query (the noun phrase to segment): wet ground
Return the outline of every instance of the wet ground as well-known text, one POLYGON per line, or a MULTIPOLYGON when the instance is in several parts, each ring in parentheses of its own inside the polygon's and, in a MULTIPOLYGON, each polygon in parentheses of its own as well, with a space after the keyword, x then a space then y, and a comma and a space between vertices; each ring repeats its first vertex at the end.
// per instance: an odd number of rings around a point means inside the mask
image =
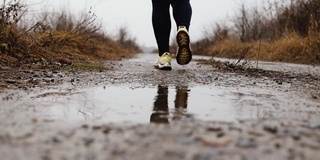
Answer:
POLYGON ((173 62, 173 71, 163 71, 155 70, 152 66, 156 55, 150 54, 140 54, 136 58, 127 60, 105 62, 111 70, 103 71, 64 71, 57 69, 24 69, 12 71, 8 68, 2 68, 0 86, 2 86, 0 92, 0 156, 5 159, 160 159, 190 159, 195 160, 228 159, 318 159, 320 147, 320 67, 314 66, 264 62, 259 62, 259 67, 263 70, 246 70, 240 71, 222 70, 214 66, 202 64, 203 60, 211 57, 195 57, 193 62, 187 66, 179 66, 173 62))

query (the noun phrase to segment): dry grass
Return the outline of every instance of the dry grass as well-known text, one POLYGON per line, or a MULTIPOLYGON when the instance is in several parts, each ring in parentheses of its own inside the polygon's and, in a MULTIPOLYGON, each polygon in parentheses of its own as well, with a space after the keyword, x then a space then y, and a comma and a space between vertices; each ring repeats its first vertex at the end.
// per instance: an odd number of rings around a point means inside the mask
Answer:
POLYGON ((241 6, 231 22, 233 25, 227 26, 220 24, 216 24, 211 31, 206 31, 206 37, 192 44, 192 48, 196 54, 208 55, 231 58, 243 58, 257 60, 277 61, 297 63, 312 64, 316 65, 320 64, 320 14, 319 10, 320 4, 320 0, 293 0, 275 1, 263 0, 264 4, 263 6, 249 8, 244 5, 241 6), (242 52, 246 50, 249 49, 248 53, 244 58, 242 52))
MULTIPOLYGON (((64 12, 52 14, 43 14, 43 16, 40 20, 30 27, 22 27, 27 25, 22 23, 21 19, 22 19, 27 10, 25 5, 21 5, 19 2, 13 1, 8 2, 4 1, 0 11, 0 66, 20 66, 27 63, 30 64, 37 64, 38 62, 43 60, 54 63, 54 62, 66 64, 81 63, 94 63, 114 59, 131 56, 135 53, 139 52, 139 48, 133 39, 125 39, 126 44, 131 44, 127 46, 120 42, 111 38, 102 32, 99 25, 96 20, 97 18, 95 14, 90 11, 88 13, 84 13, 80 18, 64 12)), ((122 32, 122 34, 129 34, 126 32, 122 32)))
POLYGON ((245 57, 246 59, 257 60, 276 61, 297 63, 312 64, 320 64, 320 34, 310 36, 303 38, 295 34, 290 34, 290 35, 283 37, 273 41, 262 41, 260 44, 260 41, 246 42, 241 42, 234 40, 227 39, 216 44, 208 49, 208 55, 231 58, 239 59, 243 58, 243 51, 249 49, 249 53, 245 57))

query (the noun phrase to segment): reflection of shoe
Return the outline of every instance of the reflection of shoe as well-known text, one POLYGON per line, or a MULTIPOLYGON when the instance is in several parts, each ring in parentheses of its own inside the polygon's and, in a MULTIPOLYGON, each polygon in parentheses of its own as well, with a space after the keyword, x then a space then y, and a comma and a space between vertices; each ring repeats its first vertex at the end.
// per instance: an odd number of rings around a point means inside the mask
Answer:
POLYGON ((170 53, 167 52, 165 53, 161 56, 160 55, 154 65, 155 68, 162 70, 169 70, 173 69, 171 67, 171 61, 172 57, 171 57, 170 53))
POLYGON ((190 46, 190 38, 187 30, 185 26, 179 26, 178 29, 176 38, 177 44, 178 45, 176 59, 179 65, 185 65, 189 63, 192 59, 192 52, 190 46))
POLYGON ((165 124, 169 123, 169 113, 156 113, 156 112, 152 114, 150 118, 150 122, 155 123, 160 123, 158 124, 162 123, 165 124))
POLYGON ((182 108, 186 109, 188 105, 188 98, 189 94, 188 96, 190 90, 189 90, 187 86, 177 86, 176 89, 175 107, 176 108, 182 108))

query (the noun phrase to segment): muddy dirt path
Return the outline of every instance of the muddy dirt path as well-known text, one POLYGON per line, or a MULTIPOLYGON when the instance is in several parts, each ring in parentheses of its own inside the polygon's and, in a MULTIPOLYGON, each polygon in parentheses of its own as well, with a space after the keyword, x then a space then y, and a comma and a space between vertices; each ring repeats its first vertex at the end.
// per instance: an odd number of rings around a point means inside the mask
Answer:
POLYGON ((273 72, 261 70, 254 72, 235 72, 221 69, 200 63, 199 59, 206 59, 210 57, 197 57, 189 66, 179 66, 173 62, 173 71, 163 71, 155 70, 152 66, 156 55, 150 54, 140 54, 135 58, 127 60, 106 62, 106 66, 111 68, 107 71, 63 71, 56 69, 36 70, 26 69, 8 73, 9 69, 3 69, 1 73, 2 78, 0 85, 4 89, 0 89, 0 151, 1 159, 114 159, 128 159, 132 160, 167 159, 207 160, 216 159, 267 159, 312 159, 316 160, 320 155, 320 80, 320 68, 312 66, 262 62, 258 65, 263 69, 277 71, 273 72))

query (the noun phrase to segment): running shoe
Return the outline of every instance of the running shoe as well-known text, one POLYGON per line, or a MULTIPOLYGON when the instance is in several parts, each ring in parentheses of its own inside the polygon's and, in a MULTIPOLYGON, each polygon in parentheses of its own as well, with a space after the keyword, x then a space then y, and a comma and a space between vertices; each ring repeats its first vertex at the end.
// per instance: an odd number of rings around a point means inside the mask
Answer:
POLYGON ((172 57, 171 57, 170 53, 166 52, 161 56, 160 55, 154 65, 155 68, 162 70, 170 70, 172 69, 171 64, 172 57))
POLYGON ((192 52, 190 46, 190 38, 186 27, 184 26, 179 26, 178 29, 176 37, 177 45, 178 45, 176 59, 178 64, 183 65, 185 65, 189 63, 192 59, 192 52))

